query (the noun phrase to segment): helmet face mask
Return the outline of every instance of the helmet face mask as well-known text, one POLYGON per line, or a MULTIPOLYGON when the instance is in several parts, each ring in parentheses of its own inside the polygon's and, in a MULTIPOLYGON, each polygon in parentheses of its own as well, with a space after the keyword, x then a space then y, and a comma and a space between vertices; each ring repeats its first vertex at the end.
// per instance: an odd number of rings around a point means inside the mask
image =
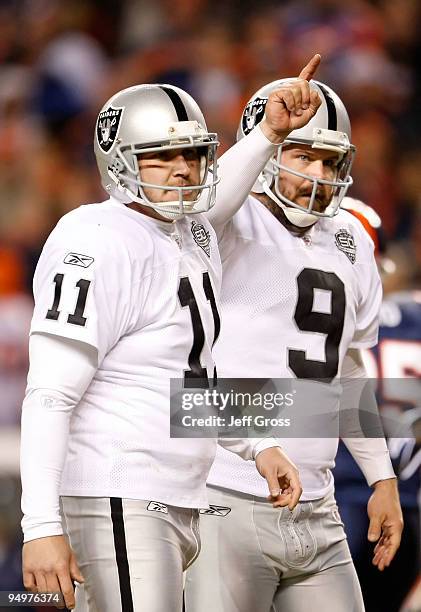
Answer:
POLYGON ((316 217, 332 217, 337 214, 340 204, 348 189, 352 184, 352 179, 349 174, 352 164, 355 152, 351 149, 343 154, 336 168, 336 177, 332 180, 318 178, 291 168, 287 165, 282 163, 282 155, 286 147, 295 143, 288 139, 278 147, 276 158, 272 159, 272 183, 274 192, 279 199, 287 206, 303 211, 316 217), (287 197, 281 190, 280 181, 280 174, 281 172, 299 177, 311 184, 311 195, 307 206, 303 207, 287 197), (321 185, 327 185, 332 191, 330 203, 326 209, 322 212, 314 210, 318 190, 321 185))
POLYGON ((175 87, 167 85, 140 85, 118 92, 104 106, 98 117, 95 141, 95 152, 103 186, 108 193, 123 202, 135 202, 150 207, 167 219, 177 219, 184 215, 207 211, 213 204, 215 199, 215 190, 218 179, 216 172, 216 151, 218 143, 216 134, 208 132, 203 116, 197 104, 187 93, 175 87), (200 177, 197 184, 183 186, 149 183, 142 179, 138 158, 144 153, 160 155, 165 151, 181 151, 196 148, 200 154, 200 177), (174 198, 169 201, 155 201, 163 191, 174 193, 174 198), (208 170, 213 163, 215 171, 211 181, 207 182, 208 170), (156 198, 152 195, 156 190, 156 198), (110 128, 113 119, 115 122, 110 128))
MULTIPOLYGON (((350 172, 355 154, 355 147, 350 143, 351 129, 347 112, 340 98, 327 85, 311 80, 310 87, 317 90, 322 101, 322 105, 306 126, 292 131, 282 144, 277 149, 277 153, 267 164, 253 187, 253 191, 266 194, 281 207, 289 221, 298 226, 305 227, 313 224, 321 217, 331 217, 338 213, 341 202, 352 183, 350 172), (335 176, 330 180, 320 178, 295 170, 281 161, 286 147, 304 146, 314 151, 330 151, 338 153, 338 162, 335 176), (307 205, 302 205, 287 197, 282 188, 281 174, 287 177, 298 177, 309 183, 311 194, 307 205), (332 190, 330 202, 323 212, 315 209, 318 191, 326 186, 332 190)), ((268 84, 257 91, 246 106, 237 135, 238 140, 250 132, 264 117, 264 109, 269 95, 274 91, 291 82, 291 79, 282 79, 268 84)))
POLYGON ((191 136, 187 139, 170 141, 164 141, 153 146, 142 147, 130 146, 123 147, 116 145, 116 161, 108 171, 109 176, 120 191, 130 196, 130 200, 150 207, 163 216, 170 218, 174 218, 189 214, 207 211, 213 205, 215 198, 215 187, 218 181, 215 177, 211 185, 206 184, 209 167, 215 162, 217 144, 210 140, 206 145, 204 136, 197 138, 191 136), (196 148, 204 152, 200 155, 200 181, 197 185, 173 186, 165 184, 149 183, 142 179, 142 174, 138 164, 140 155, 147 153, 154 153, 158 155, 165 151, 192 149, 196 148), (156 202, 146 195, 145 189, 150 193, 161 191, 170 191, 175 195, 173 200, 156 202), (185 192, 194 192, 198 195, 193 199, 185 198, 185 192), (207 198, 200 198, 204 190, 209 192, 207 198))

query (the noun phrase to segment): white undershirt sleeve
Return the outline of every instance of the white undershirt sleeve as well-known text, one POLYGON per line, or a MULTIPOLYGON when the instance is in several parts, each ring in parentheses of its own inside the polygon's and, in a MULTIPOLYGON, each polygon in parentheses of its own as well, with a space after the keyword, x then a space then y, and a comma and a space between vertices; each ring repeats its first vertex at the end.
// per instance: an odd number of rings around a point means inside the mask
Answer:
POLYGON ((359 350, 355 349, 349 349, 344 359, 341 382, 343 389, 341 401, 341 429, 350 436, 341 437, 359 467, 363 473, 369 486, 379 481, 395 477, 389 453, 385 439, 381 434, 381 425, 374 393, 366 373, 359 350), (363 437, 360 422, 360 404, 364 396, 364 410, 371 413, 370 418, 372 425, 371 437, 363 437))
POLYGON ((218 175, 221 179, 216 190, 216 202, 206 215, 213 226, 219 238, 222 234, 224 226, 236 213, 249 195, 256 180, 270 158, 275 152, 278 146, 269 141, 263 133, 259 125, 248 134, 224 153, 218 161, 218 175))
POLYGON ((22 503, 23 518, 22 523, 24 542, 47 536, 59 535, 63 533, 59 505, 59 492, 61 477, 67 451, 70 419, 72 411, 82 397, 90 383, 97 369, 97 352, 95 348, 83 342, 42 333, 33 333, 30 338, 29 348, 30 364, 27 389, 22 409, 21 453, 22 503))

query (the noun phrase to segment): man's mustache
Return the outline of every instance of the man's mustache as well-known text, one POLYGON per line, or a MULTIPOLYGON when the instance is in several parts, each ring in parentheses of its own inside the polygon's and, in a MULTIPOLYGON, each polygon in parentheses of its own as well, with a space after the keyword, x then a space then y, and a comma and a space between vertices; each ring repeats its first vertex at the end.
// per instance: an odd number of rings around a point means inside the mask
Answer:
MULTIPOLYGON (((332 196, 327 194, 322 190, 317 190, 314 201, 314 204, 319 210, 323 210, 327 208, 331 202, 332 196)), ((303 189, 298 192, 297 198, 302 197, 306 197, 311 198, 312 193, 311 189, 303 189)))
MULTIPOLYGON (((315 196, 316 200, 323 201, 328 201, 329 198, 328 198, 327 194, 323 191, 317 190, 315 196)), ((300 190, 297 195, 299 197, 309 197, 309 199, 312 195, 312 190, 310 189, 308 190, 300 190)))

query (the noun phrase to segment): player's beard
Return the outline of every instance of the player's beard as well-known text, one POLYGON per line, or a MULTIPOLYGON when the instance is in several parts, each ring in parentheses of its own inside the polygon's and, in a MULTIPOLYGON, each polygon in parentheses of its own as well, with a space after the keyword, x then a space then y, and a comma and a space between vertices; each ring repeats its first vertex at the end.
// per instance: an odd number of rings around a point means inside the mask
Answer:
POLYGON ((289 232, 296 236, 302 237, 311 227, 300 227, 296 226, 289 221, 285 215, 283 209, 275 202, 265 194, 253 194, 273 215, 289 232))
MULTIPOLYGON (((324 212, 331 202, 332 194, 327 194, 325 189, 322 188, 317 190, 315 200, 314 198, 313 210, 317 212, 324 212)), ((293 201, 297 203, 300 198, 305 198, 307 206, 309 202, 312 194, 311 189, 300 189, 297 193, 293 201)))

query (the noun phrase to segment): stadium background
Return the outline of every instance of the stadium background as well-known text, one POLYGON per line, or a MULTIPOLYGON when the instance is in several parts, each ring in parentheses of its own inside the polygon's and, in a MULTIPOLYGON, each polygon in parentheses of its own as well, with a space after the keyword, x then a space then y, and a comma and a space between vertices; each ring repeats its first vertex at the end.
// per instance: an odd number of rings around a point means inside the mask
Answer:
POLYGON ((31 311, 31 277, 45 238, 60 216, 79 204, 103 200, 92 150, 94 121, 99 108, 112 93, 124 87, 143 82, 168 82, 186 89, 198 100, 211 130, 220 133, 220 153, 233 142, 242 107, 253 92, 268 81, 296 74, 315 51, 322 54, 322 64, 316 76, 339 92, 351 114, 354 142, 358 150, 353 172, 355 183, 349 194, 368 202, 381 214, 397 269, 387 282, 394 288, 421 288, 421 42, 420 38, 421 4, 415 0, 293 0, 287 1, 205 0, 0 0, 0 590, 20 587, 19 487, 17 478, 18 422, 27 369, 27 333, 31 311))

